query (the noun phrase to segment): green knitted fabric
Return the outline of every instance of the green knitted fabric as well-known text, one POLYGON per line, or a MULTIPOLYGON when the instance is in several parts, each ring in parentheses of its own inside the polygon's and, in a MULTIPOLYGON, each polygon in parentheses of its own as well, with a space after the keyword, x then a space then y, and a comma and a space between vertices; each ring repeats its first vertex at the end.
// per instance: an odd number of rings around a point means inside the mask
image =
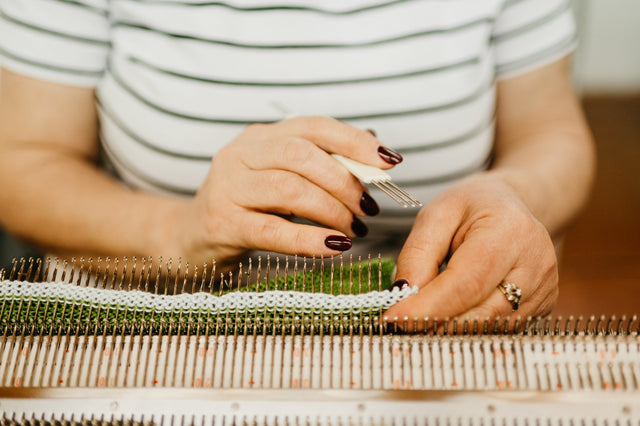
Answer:
POLYGON ((265 332, 269 325, 290 323, 292 332, 298 317, 304 317, 369 316, 378 315, 387 307, 380 303, 399 300, 399 291, 381 293, 377 290, 389 290, 395 265, 391 259, 383 259, 379 265, 377 260, 353 268, 327 265, 305 273, 298 273, 248 286, 234 285, 212 295, 208 293, 184 294, 172 296, 153 295, 137 291, 95 289, 60 283, 19 283, 7 281, 0 283, 0 328, 3 333, 31 331, 73 333, 107 333, 128 331, 138 333, 201 333, 205 328, 209 332, 228 332, 241 330, 248 323, 265 332), (240 295, 252 300, 248 307, 240 309, 232 304, 220 303, 224 300, 237 300, 240 295), (305 299, 300 306, 292 306, 291 300, 305 299), (329 304, 313 305, 315 299, 329 304), (259 298, 269 295, 268 303, 259 298))
POLYGON ((326 265, 314 271, 309 271, 305 273, 291 274, 286 277, 280 277, 276 280, 265 281, 249 286, 248 291, 258 292, 276 290, 314 292, 338 295, 343 294, 358 294, 381 290, 388 290, 392 283, 391 279, 395 266, 393 259, 382 259, 379 266, 377 260, 371 261, 369 274, 369 264, 363 261, 358 269, 358 263, 352 268, 335 263, 332 271, 331 265, 326 265))

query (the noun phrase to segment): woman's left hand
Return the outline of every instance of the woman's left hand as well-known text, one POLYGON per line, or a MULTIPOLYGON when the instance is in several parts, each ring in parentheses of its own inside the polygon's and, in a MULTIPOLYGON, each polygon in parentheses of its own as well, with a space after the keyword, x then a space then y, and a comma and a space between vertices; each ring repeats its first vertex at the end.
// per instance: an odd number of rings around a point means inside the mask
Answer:
MULTIPOLYGON (((527 317, 550 313, 555 305, 558 294, 558 278, 556 253, 548 231, 531 213, 513 188, 498 177, 489 172, 468 178, 439 196, 419 212, 413 228, 398 258, 397 280, 406 280, 410 285, 419 287, 418 293, 393 306, 385 315, 390 318, 420 319, 419 326, 425 317, 443 319, 451 316, 469 320, 513 316, 527 317), (521 302, 516 312, 512 312, 512 305, 498 287, 501 282, 513 283, 521 289, 521 302), (439 266, 449 257, 446 269, 439 274, 439 266)), ((403 281, 396 281, 396 285, 403 286, 403 281)))

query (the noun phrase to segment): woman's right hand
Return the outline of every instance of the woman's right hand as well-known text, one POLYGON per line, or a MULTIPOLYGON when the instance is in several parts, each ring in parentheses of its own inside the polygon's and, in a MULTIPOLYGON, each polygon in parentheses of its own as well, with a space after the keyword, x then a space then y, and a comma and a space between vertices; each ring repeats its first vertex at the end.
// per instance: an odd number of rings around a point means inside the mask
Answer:
POLYGON ((402 160, 400 155, 381 144, 373 134, 327 117, 297 117, 276 123, 250 125, 234 140, 215 154, 207 177, 194 198, 183 206, 173 240, 173 248, 191 261, 200 262, 215 258, 219 264, 231 262, 248 250, 254 249, 306 256, 335 256, 351 247, 351 237, 364 236, 368 230, 357 216, 374 215, 380 210, 360 182, 330 155, 334 153, 384 169, 389 169, 402 160), (288 215, 307 219, 322 226, 298 224, 285 219, 288 215))

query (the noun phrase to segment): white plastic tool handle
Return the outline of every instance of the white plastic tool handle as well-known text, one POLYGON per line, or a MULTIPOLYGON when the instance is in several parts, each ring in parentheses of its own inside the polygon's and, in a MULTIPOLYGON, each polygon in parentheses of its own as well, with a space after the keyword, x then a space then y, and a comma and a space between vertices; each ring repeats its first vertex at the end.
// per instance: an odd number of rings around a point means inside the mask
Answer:
POLYGON ((372 166, 364 164, 337 154, 332 154, 333 157, 355 176, 364 183, 370 183, 384 181, 390 181, 391 179, 390 175, 382 170, 372 166))

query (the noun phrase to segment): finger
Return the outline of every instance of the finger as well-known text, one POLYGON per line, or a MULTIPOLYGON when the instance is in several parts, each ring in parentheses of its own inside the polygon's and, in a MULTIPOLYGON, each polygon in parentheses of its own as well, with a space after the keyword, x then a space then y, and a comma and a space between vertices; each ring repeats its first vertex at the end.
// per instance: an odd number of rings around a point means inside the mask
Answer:
POLYGON ((339 154, 357 161, 384 169, 388 169, 402 161, 402 156, 390 148, 384 145, 370 132, 360 129, 326 116, 315 116, 313 117, 298 117, 286 120, 274 126, 276 134, 285 137, 291 135, 299 135, 313 142, 327 152, 339 154))
POLYGON ((326 152, 313 143, 305 139, 296 137, 289 137, 282 140, 278 139, 272 139, 264 143, 264 148, 261 152, 270 153, 266 155, 247 155, 242 161, 250 168, 256 170, 276 169, 289 171, 297 174, 323 189, 349 208, 355 215, 364 216, 372 210, 364 211, 361 205, 361 199, 365 190, 364 185, 326 152))
POLYGON ((511 316, 517 316, 524 317, 545 315, 551 312, 555 306, 558 294, 558 287, 556 281, 543 278, 543 283, 531 283, 533 273, 527 273, 523 270, 514 270, 502 281, 516 285, 521 291, 521 300, 519 305, 514 312, 514 305, 507 298, 498 286, 489 295, 486 299, 466 312, 460 314, 461 317, 472 318, 491 318, 511 316))
POLYGON ((267 170, 265 171, 251 171, 245 178, 242 191, 238 191, 234 196, 238 204, 251 209, 287 215, 294 215, 338 230, 350 236, 364 236, 359 230, 367 228, 359 219, 355 219, 349 208, 325 191, 297 174, 279 170, 267 170), (354 220, 356 225, 354 230, 354 220))
POLYGON ((335 256, 351 248, 352 244, 350 239, 337 231, 309 225, 296 224, 277 216, 258 212, 253 212, 239 216, 239 227, 242 231, 242 242, 248 248, 302 256, 335 256))
POLYGON ((452 239, 462 220, 462 209, 448 200, 442 199, 437 199, 424 207, 417 217, 412 230, 403 247, 398 257, 396 278, 406 280, 411 286, 415 285, 422 288, 437 276, 440 266, 444 261, 449 251, 452 239))
MULTIPOLYGON (((492 317, 510 315, 525 316, 538 316, 550 313, 555 306, 559 292, 558 283, 557 261, 553 247, 549 241, 545 249, 533 250, 520 257, 516 262, 517 266, 513 267, 501 282, 511 283, 519 288, 521 292, 520 301, 517 311, 513 312, 513 304, 508 301, 507 297, 496 284, 496 291, 491 292, 487 298, 469 310, 461 315, 470 317, 479 316, 488 316, 492 317)), ((531 242, 528 247, 544 247, 546 246, 531 242)))
POLYGON ((468 310, 458 315, 462 318, 495 318, 499 317, 503 318, 515 313, 527 316, 528 300, 535 291, 536 284, 526 282, 532 278, 525 274, 512 271, 507 276, 508 278, 503 279, 496 283, 495 287, 488 293, 487 297, 468 310), (520 303, 516 306, 517 310, 514 312, 514 305, 508 299, 499 286, 503 282, 513 283, 521 290, 520 303))
POLYGON ((463 313, 459 314, 459 318, 463 318, 476 319, 474 318, 489 319, 504 318, 513 315, 520 315, 527 316, 526 308, 524 303, 518 307, 518 310, 514 311, 511 303, 506 298, 496 285, 496 289, 490 293, 489 297, 480 304, 463 313))
POLYGON ((515 262, 508 250, 500 246, 499 241, 489 232, 478 232, 476 236, 472 236, 461 245, 452 256, 448 264, 447 269, 422 288, 414 295, 393 306, 389 311, 387 315, 391 317, 438 317, 442 318, 455 316, 467 311, 487 298, 489 294, 507 274, 515 262))

